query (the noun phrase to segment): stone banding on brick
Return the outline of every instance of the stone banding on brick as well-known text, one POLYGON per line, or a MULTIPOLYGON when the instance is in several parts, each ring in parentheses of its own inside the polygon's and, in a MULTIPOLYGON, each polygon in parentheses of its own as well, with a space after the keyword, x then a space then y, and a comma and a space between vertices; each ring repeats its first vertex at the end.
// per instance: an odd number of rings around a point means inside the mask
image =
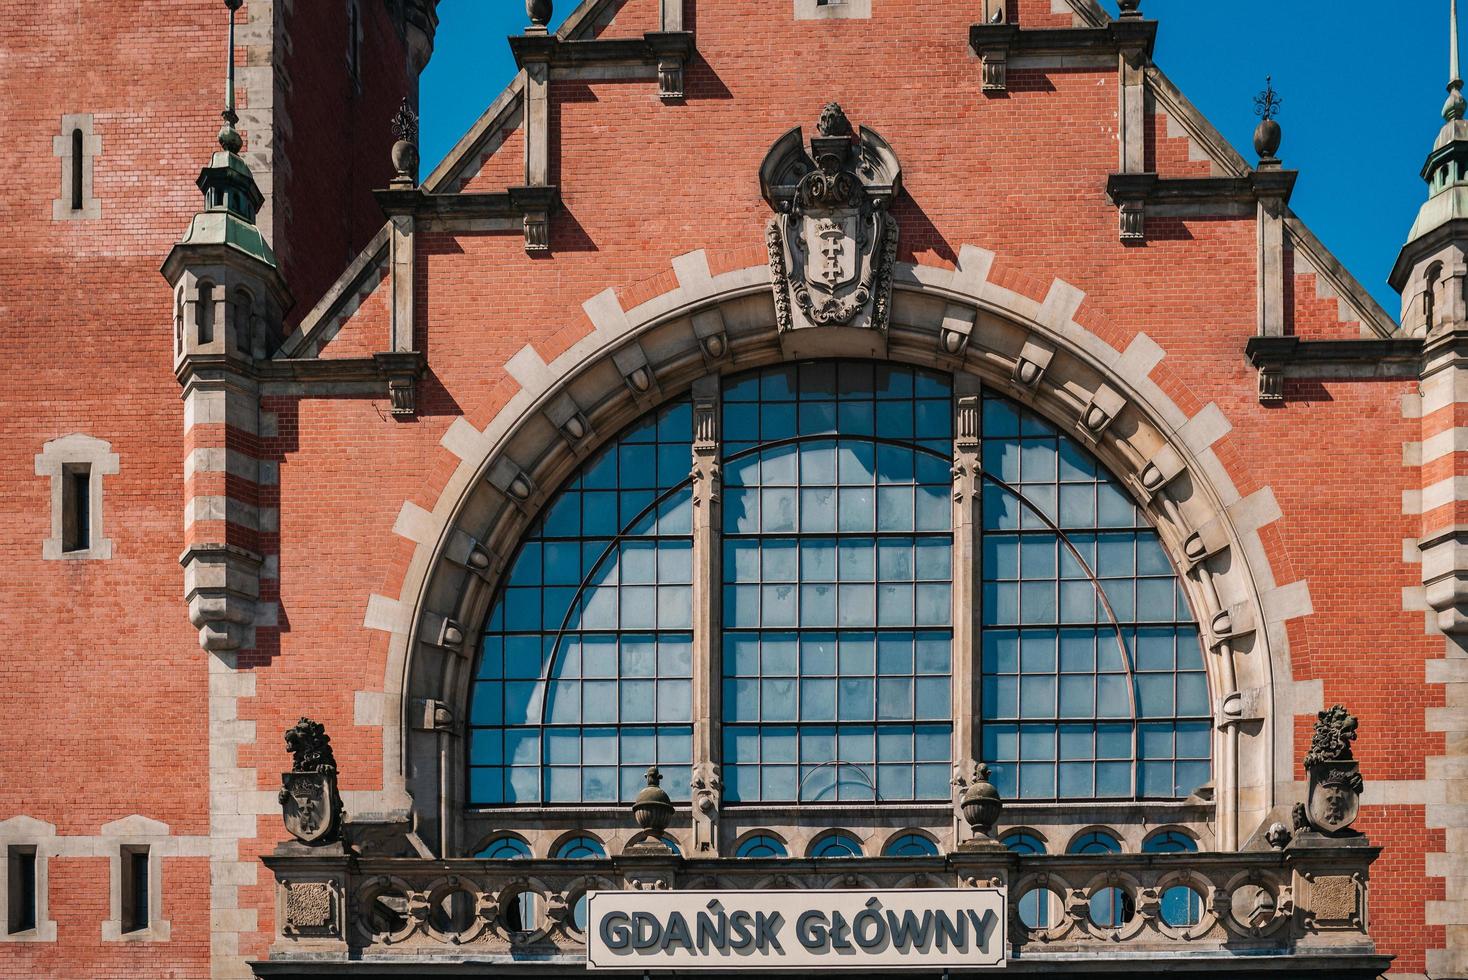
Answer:
MULTIPOLYGON (((1143 334, 1120 351, 1074 320, 1085 296, 1058 280, 1042 302, 987 279, 993 253, 966 245, 955 269, 899 265, 889 348, 891 360, 949 369, 953 363, 938 341, 955 305, 973 310, 977 325, 960 369, 1012 394, 1070 431, 1085 431, 1087 410, 1102 402, 1110 415, 1095 438, 1095 450, 1113 472, 1139 486, 1149 465, 1166 464, 1147 509, 1180 570, 1194 610, 1205 625, 1229 610, 1232 628, 1207 661, 1214 693, 1255 711, 1247 717, 1220 717, 1218 803, 1221 847, 1231 847, 1294 788, 1292 754, 1294 714, 1315 709, 1319 686, 1295 683, 1283 623, 1310 610, 1308 588, 1301 582, 1278 588, 1257 531, 1281 515, 1267 488, 1245 501, 1211 446, 1230 431, 1226 418, 1211 404, 1190 419, 1151 377, 1164 353, 1143 334), (1014 384, 1017 367, 1038 351, 1052 352, 1033 388, 1014 384), (1188 544, 1206 529, 1209 545, 1189 558, 1188 544), (1242 721, 1259 722, 1257 735, 1234 734, 1242 721)), ((626 311, 609 289, 585 304, 594 329, 547 366, 527 347, 506 368, 522 387, 482 431, 459 418, 441 441, 461 461, 428 517, 415 514, 411 538, 417 543, 398 599, 373 595, 364 624, 391 634, 384 692, 369 699, 384 728, 384 789, 378 810, 439 798, 440 761, 456 772, 464 764, 458 739, 444 741, 449 759, 439 760, 440 738, 404 729, 406 706, 427 697, 455 707, 466 705, 471 666, 443 637, 446 622, 475 628, 489 609, 504 554, 511 554, 547 493, 571 474, 580 458, 562 439, 545 439, 548 406, 567 396, 597 433, 616 433, 660 399, 685 391, 710 369, 694 319, 716 312, 739 370, 777 362, 781 356, 766 265, 709 275, 706 257, 696 252, 674 260, 679 286, 626 311), (635 368, 644 365, 662 394, 650 399, 634 380, 635 368)))

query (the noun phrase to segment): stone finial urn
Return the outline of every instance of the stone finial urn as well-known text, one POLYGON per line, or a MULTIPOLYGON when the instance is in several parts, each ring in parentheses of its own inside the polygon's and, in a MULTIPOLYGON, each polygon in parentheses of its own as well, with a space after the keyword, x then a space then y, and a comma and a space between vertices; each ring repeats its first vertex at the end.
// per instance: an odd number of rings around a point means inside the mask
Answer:
POLYGON ((1140 8, 1141 0, 1118 0, 1119 13, 1122 18, 1128 19, 1141 18, 1140 8))
POLYGON ((395 187, 412 186, 416 184, 419 160, 418 141, 418 118, 405 97, 394 116, 391 124, 396 140, 391 151, 391 159, 397 175, 391 181, 395 187))
POLYGON ((527 0, 526 5, 527 14, 531 21, 533 30, 546 31, 553 12, 553 0, 527 0))
POLYGON ((1261 120, 1254 133, 1254 145, 1262 163, 1277 165, 1278 161, 1277 154, 1282 141, 1282 130, 1277 119, 1283 100, 1272 86, 1272 76, 1266 76, 1266 89, 1255 97, 1255 111, 1261 120))
POLYGON ((1267 118, 1260 121, 1255 131, 1253 140, 1256 151, 1261 159, 1275 159, 1282 142, 1282 130, 1279 123, 1274 118, 1267 118))
POLYGON ((654 837, 660 837, 666 830, 671 820, 674 810, 670 797, 660 786, 663 776, 655 765, 645 773, 646 785, 638 794, 632 806, 634 816, 639 826, 654 837))
POLYGON ((968 785, 960 801, 960 808, 965 820, 977 837, 991 839, 993 830, 1003 806, 1003 801, 997 789, 990 781, 991 769, 981 762, 975 770, 975 778, 968 785))

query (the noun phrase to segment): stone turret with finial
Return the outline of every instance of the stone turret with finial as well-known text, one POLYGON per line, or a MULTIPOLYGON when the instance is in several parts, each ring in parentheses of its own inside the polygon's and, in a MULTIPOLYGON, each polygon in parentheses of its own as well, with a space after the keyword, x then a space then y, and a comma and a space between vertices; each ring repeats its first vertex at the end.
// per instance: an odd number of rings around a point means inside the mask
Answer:
MULTIPOLYGON (((280 340, 284 315, 293 303, 273 251, 256 221, 266 199, 241 153, 244 147, 235 100, 235 20, 243 0, 222 0, 228 12, 227 65, 222 123, 217 135, 218 148, 200 172, 196 183, 203 195, 202 205, 160 269, 173 291, 171 335, 176 376, 184 387, 186 401, 209 398, 227 418, 255 418, 260 408, 255 365, 269 358, 280 340)), ((229 526, 216 537, 196 538, 181 558, 189 614, 203 648, 216 653, 238 649, 249 642, 255 620, 262 560, 247 533, 232 537, 229 526)), ((244 457, 254 448, 226 426, 222 434, 196 437, 196 447, 244 457)))
MULTIPOLYGON (((1443 124, 1420 172, 1428 192, 1388 280, 1402 296, 1401 333, 1424 340, 1417 380, 1421 391, 1453 390, 1455 373, 1468 357, 1468 195, 1468 110, 1459 65, 1458 2, 1450 0, 1448 95, 1442 109, 1443 124)), ((1468 637, 1468 528, 1450 518, 1441 521, 1425 516, 1418 544, 1424 596, 1439 629, 1456 638, 1468 637)))
POLYGON ((1448 96, 1442 108, 1444 123, 1420 173, 1428 188, 1428 198, 1422 206, 1390 276, 1391 285, 1403 294, 1402 324, 1406 332, 1419 336, 1441 327, 1460 323, 1468 330, 1468 310, 1464 310, 1462 281, 1453 289, 1448 280, 1462 279, 1463 252, 1468 245, 1468 118, 1468 100, 1464 97, 1460 68, 1457 0, 1449 0, 1449 65, 1448 96))

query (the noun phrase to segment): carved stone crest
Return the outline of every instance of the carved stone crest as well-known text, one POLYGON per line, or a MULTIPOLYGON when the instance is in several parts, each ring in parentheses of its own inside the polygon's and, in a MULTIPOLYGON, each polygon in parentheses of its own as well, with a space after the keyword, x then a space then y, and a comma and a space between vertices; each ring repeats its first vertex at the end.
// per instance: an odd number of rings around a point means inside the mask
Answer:
POLYGON ((890 314, 892 281, 897 251, 898 227, 888 208, 901 191, 901 167, 894 151, 881 136, 863 126, 856 132, 838 104, 827 104, 807 151, 803 130, 798 126, 776 141, 763 162, 760 173, 762 194, 777 215, 766 228, 779 329, 783 336, 793 331, 822 327, 846 327, 869 330, 884 338, 890 314))
POLYGON ((1358 764, 1353 758, 1351 744, 1357 737, 1358 721, 1340 704, 1319 713, 1310 748, 1304 760, 1310 786, 1306 810, 1310 824, 1323 834, 1338 835, 1346 833, 1358 816, 1360 799, 1364 786, 1358 764))
POLYGON ((282 787, 278 796, 286 829, 301 843, 312 846, 334 843, 341 839, 343 808, 337 785, 337 769, 329 738, 319 723, 303 718, 285 733, 285 741, 293 756, 293 771, 282 774, 282 787))

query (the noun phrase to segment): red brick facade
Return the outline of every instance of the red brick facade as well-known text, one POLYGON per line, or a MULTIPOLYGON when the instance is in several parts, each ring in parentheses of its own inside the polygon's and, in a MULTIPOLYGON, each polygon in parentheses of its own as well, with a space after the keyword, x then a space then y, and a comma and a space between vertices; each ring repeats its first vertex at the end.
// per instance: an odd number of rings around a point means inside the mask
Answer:
MULTIPOLYGON (((1449 711, 1444 635, 1425 616, 1417 538, 1460 519, 1461 499, 1415 509, 1403 502, 1458 474, 1462 452, 1419 465, 1405 448, 1460 425, 1461 403, 1420 404, 1416 365, 1365 376, 1285 376, 1282 402, 1264 405, 1244 345, 1259 332, 1260 218, 1233 202, 1147 216, 1144 242, 1121 242, 1107 177, 1118 171, 1119 70, 1077 57, 1070 67, 1012 54, 1005 91, 985 93, 969 33, 983 3, 874 3, 871 19, 793 21, 789 3, 686 3, 684 27, 697 37, 683 100, 660 101, 655 71, 607 80, 553 68, 549 85, 549 183, 560 190, 546 254, 528 254, 518 219, 485 228, 422 225, 413 235, 410 347, 427 355, 412 417, 392 416, 384 384, 264 389, 255 432, 222 420, 186 424, 172 357, 170 291, 157 269, 200 205, 193 180, 214 147, 224 12, 213 0, 158 0, 140 5, 51 0, 21 5, 3 17, 8 249, 0 270, 9 325, 0 341, 13 380, 0 427, 0 549, 8 558, 0 612, 11 639, 1 659, 0 820, 24 815, 55 826, 47 901, 55 942, 0 942, 0 972, 13 977, 240 976, 241 961, 266 958, 275 933, 275 879, 256 859, 286 838, 273 800, 287 759, 278 734, 307 714, 331 732, 350 814, 437 805, 384 782, 399 752, 382 720, 404 709, 385 684, 416 554, 437 544, 413 533, 408 516, 437 509, 460 464, 455 438, 489 429, 522 387, 505 366, 528 344, 548 366, 594 331, 583 304, 609 289, 626 312, 679 288, 672 260, 703 249, 712 276, 766 264, 758 166, 776 138, 838 100, 853 121, 879 131, 903 158, 900 263, 954 271, 966 245, 994 253, 987 280, 1042 305, 1059 279, 1085 294, 1073 321, 1119 353, 1145 334, 1165 355, 1148 376, 1186 420, 1214 406, 1229 425, 1207 448, 1241 500, 1267 490, 1280 514, 1257 528, 1268 584, 1309 607, 1269 624, 1292 672, 1274 703, 1295 739, 1273 753, 1299 767, 1317 710, 1342 702, 1362 719, 1357 753, 1368 788, 1360 825, 1384 851, 1371 872, 1372 936, 1396 974, 1446 976, 1451 924, 1468 918, 1448 903, 1451 806, 1463 799, 1428 760, 1460 757, 1464 735, 1449 711), (75 432, 108 442, 121 467, 102 484, 108 560, 44 560, 52 489, 33 461, 49 442, 75 432), (179 552, 203 540, 225 540, 263 556, 257 616, 249 641, 219 667, 188 620, 179 552), (165 856, 162 879, 166 942, 104 941, 110 888, 104 825, 136 813, 165 825, 187 855, 165 856), (94 115, 96 220, 55 220, 61 114, 94 115), (205 496, 253 506, 256 526, 181 520, 185 502, 205 496), (225 447, 266 464, 249 475, 184 469, 188 455, 225 447)), ((241 63, 279 72, 267 232, 296 303, 279 330, 289 336, 382 225, 372 192, 391 179, 387 117, 415 83, 391 3, 364 0, 361 82, 346 75, 346 0, 275 3, 276 41, 241 63)), ((1374 306, 1348 276, 1322 271, 1285 248, 1285 333, 1308 341, 1370 338, 1374 306)), ((367 358, 391 348, 396 277, 385 269, 317 345, 321 359, 367 358)), ((1167 180, 1233 176, 1230 167, 1148 97, 1143 169, 1167 180)), ((526 116, 487 154, 471 146, 466 167, 433 191, 494 194, 525 184, 526 116)), ((1008 19, 1026 29, 1085 25, 1065 2, 1008 0, 1008 19)), ((658 0, 626 0, 600 36, 635 38, 659 28, 658 0)), ((258 23, 257 0, 247 0, 239 23, 258 23)), ((245 120, 246 159, 262 141, 245 120)))

